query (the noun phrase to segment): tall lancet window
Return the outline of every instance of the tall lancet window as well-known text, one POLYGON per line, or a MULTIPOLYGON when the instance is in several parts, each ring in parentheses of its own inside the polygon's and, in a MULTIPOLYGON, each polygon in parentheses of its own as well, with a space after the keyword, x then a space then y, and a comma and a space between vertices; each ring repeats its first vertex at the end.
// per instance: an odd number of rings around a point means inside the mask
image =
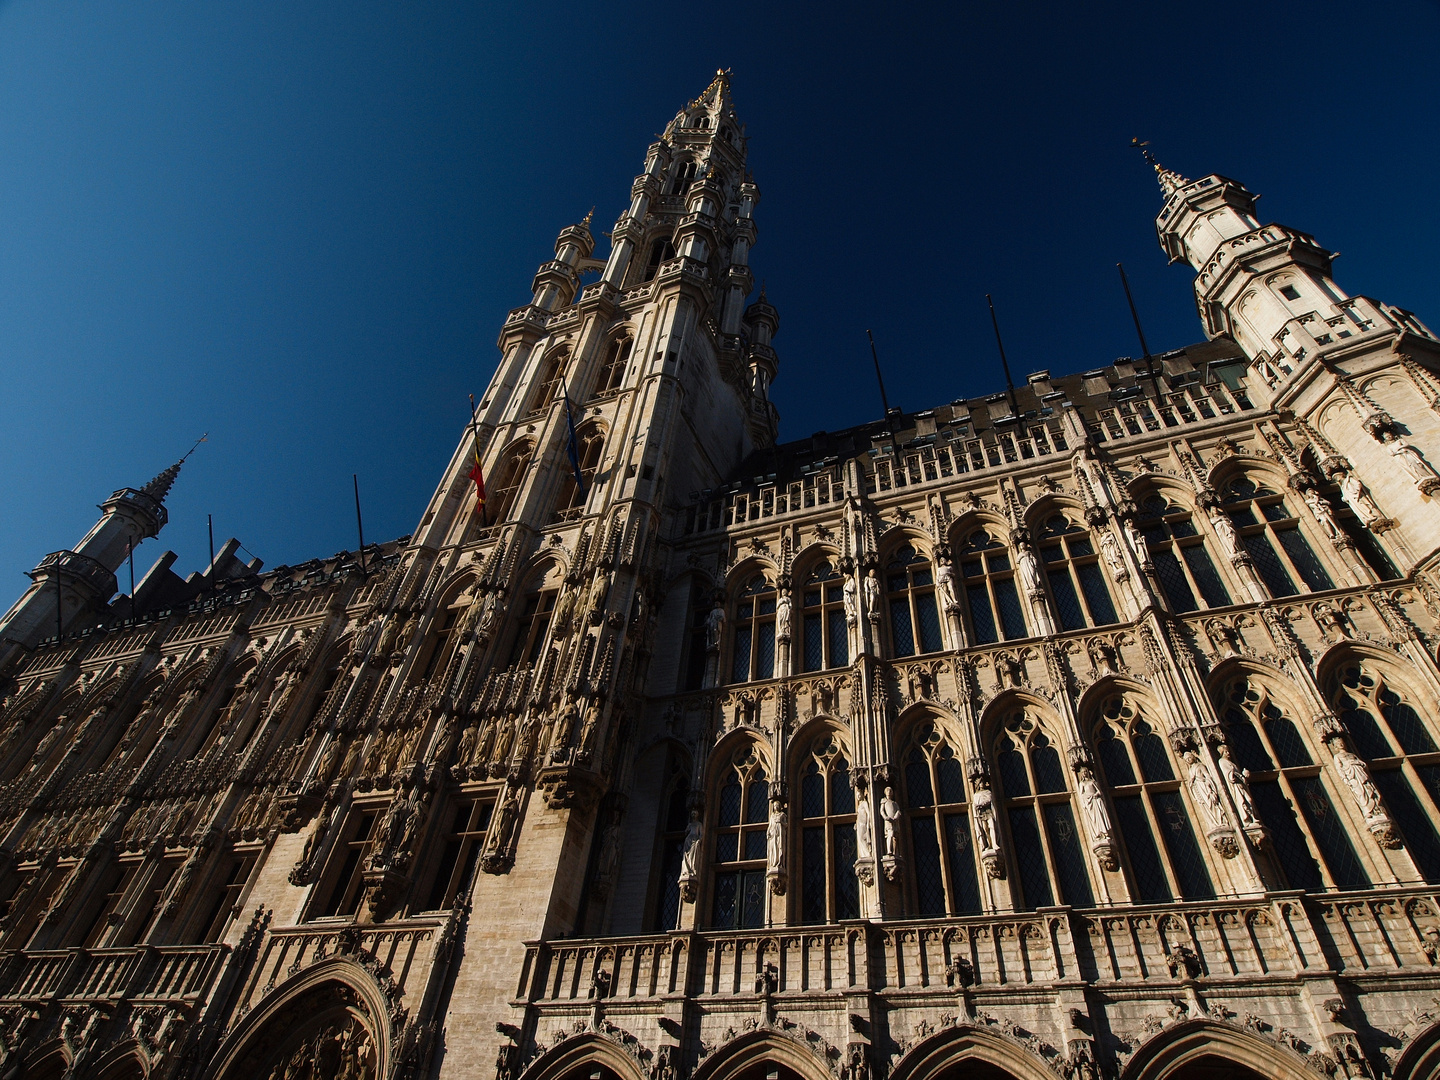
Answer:
POLYGON ((1077 907, 1090 907, 1094 903, 1083 843, 1074 814, 1062 758, 1052 738, 1042 727, 1030 710, 1021 708, 1006 719, 996 743, 996 759, 1024 907, 1031 909, 1059 902, 1077 907), (1051 882, 1058 884, 1060 896, 1056 897, 1051 882))
POLYGON ((1171 611, 1182 614, 1200 608, 1199 596, 1207 608, 1231 604, 1230 597, 1188 509, 1168 502, 1158 493, 1144 499, 1138 523, 1171 611))
POLYGON ((915 878, 918 913, 924 916, 977 913, 981 910, 976 863, 961 760, 952 743, 935 723, 924 722, 915 726, 904 759, 905 796, 910 828, 909 835, 915 878))
POLYGON ((848 632, 843 603, 843 578, 829 561, 822 561, 811 570, 802 590, 802 628, 803 670, 808 672, 849 664, 848 632))
POLYGON ((634 344, 633 339, 628 337, 610 343, 605 359, 597 378, 594 391, 594 396, 604 395, 618 389, 623 381, 634 344))
POLYGON ((1006 547, 984 530, 977 530, 969 535, 960 556, 961 575, 964 585, 973 644, 993 643, 1001 639, 1024 638, 1027 634, 1023 613, 1010 554, 1006 547))
POLYGON ((1335 588, 1333 581, 1301 531, 1298 520, 1290 511, 1280 493, 1247 477, 1238 477, 1226 485, 1223 494, 1224 509, 1238 531, 1239 538, 1272 596, 1280 597, 1293 595, 1300 591, 1296 582, 1302 583, 1310 592, 1335 588))
POLYGON ((1440 883, 1440 840, 1434 823, 1440 816, 1440 751, 1424 720, 1398 686, 1390 684, 1372 662, 1353 660, 1331 677, 1329 699, 1348 733, 1357 753, 1368 762, 1369 772, 1404 840, 1405 846, 1421 875, 1431 884, 1440 883))
POLYGON ((495 524, 505 521, 510 515, 525 477, 534 443, 526 442, 508 451, 487 484, 489 488, 485 515, 490 523, 495 524))
POLYGON ((569 357, 568 351, 563 349, 542 361, 540 378, 530 412, 537 412, 544 409, 554 401, 559 394, 569 357))
POLYGON ((1279 869, 1291 888, 1318 891, 1331 884, 1342 889, 1366 888, 1371 883, 1354 850, 1345 821, 1338 814, 1322 777, 1322 770, 1294 721, 1259 683, 1242 676, 1230 683, 1223 707, 1227 737, 1235 762, 1250 772, 1249 786, 1257 813, 1272 836, 1279 869))
POLYGON ((1125 695, 1117 695, 1106 701, 1094 733, 1097 756, 1108 788, 1134 880, 1135 898, 1142 902, 1163 902, 1179 897, 1189 900, 1214 898, 1214 888, 1180 788, 1181 782, 1164 740, 1125 695), (1154 838, 1159 833, 1167 858, 1162 858, 1154 838))
POLYGON ((889 608, 893 655, 899 657, 939 651, 943 646, 935 593, 934 574, 930 561, 906 543, 893 553, 885 569, 889 608))
POLYGON ((736 752, 727 768, 718 794, 715 837, 712 925, 717 928, 754 928, 764 925, 766 914, 766 871, 769 782, 764 768, 753 747, 747 746, 736 752))
POLYGON ((604 433, 596 424, 588 424, 576 432, 577 454, 581 478, 584 484, 583 494, 567 459, 562 459, 563 474, 561 478, 554 520, 572 520, 580 516, 594 484, 603 453, 604 433))
POLYGON ((800 884, 800 915, 802 922, 814 924, 859 918, 859 893, 854 867, 857 856, 855 821, 855 798, 848 761, 833 734, 820 736, 800 771, 799 786, 800 884))
POLYGON ((777 597, 775 589, 762 575, 755 575, 747 584, 736 603, 732 647, 732 683, 773 678, 776 652, 776 615, 777 597))
POLYGON ((1070 630, 1115 623, 1118 619, 1090 533, 1063 515, 1054 515, 1046 522, 1038 543, 1041 556, 1045 563, 1048 585, 1063 629, 1070 630))

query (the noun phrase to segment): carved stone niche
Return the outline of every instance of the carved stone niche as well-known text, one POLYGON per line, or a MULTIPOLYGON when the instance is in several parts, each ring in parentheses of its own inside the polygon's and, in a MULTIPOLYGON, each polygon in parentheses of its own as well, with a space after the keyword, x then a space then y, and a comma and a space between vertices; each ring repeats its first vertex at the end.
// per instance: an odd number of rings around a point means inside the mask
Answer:
POLYGON ((599 774, 575 765, 555 765, 541 769, 536 782, 549 810, 574 809, 588 810, 604 786, 603 777, 599 774))
POLYGON ((305 827, 321 809, 324 803, 323 792, 311 793, 289 793, 279 798, 278 805, 280 828, 283 833, 294 833, 305 827))
POLYGON ((392 869, 366 870, 363 875, 367 907, 373 919, 382 920, 389 914, 405 891, 410 881, 409 876, 392 869))

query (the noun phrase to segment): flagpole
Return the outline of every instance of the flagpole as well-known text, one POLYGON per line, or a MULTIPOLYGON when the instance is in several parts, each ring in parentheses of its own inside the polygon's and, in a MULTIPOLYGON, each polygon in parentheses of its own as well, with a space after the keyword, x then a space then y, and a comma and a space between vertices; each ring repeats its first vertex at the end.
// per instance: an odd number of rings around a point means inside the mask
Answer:
POLYGON ((130 610, 132 624, 135 620, 135 587, 133 553, 133 540, 127 540, 127 552, 129 565, 130 587, 130 610))
POLYGON ((363 536, 363 524, 358 486, 358 474, 352 474, 353 481, 359 545, 360 564, 363 577, 367 576, 365 557, 365 546, 363 536))
POLYGON ((1125 272, 1122 263, 1116 263, 1118 268, 1129 307, 1146 363, 1148 372, 1155 395, 1156 407, 1160 407, 1162 401, 1160 388, 1154 362, 1146 343, 1125 272))
MULTIPOLYGON (((473 440, 473 455, 476 468, 480 468, 479 438, 476 423, 477 419, 476 410, 473 394, 469 394, 471 414, 470 426, 473 440)), ((488 512, 483 497, 480 501, 480 507, 482 515, 482 527, 488 527, 488 512)))
POLYGON ((213 535, 213 515, 207 513, 207 527, 209 538, 210 566, 208 573, 208 587, 214 588, 215 584, 215 557, 213 535))
POLYGON ((63 586, 60 571, 61 556, 56 554, 55 574, 57 601, 57 645, 63 641, 63 586))

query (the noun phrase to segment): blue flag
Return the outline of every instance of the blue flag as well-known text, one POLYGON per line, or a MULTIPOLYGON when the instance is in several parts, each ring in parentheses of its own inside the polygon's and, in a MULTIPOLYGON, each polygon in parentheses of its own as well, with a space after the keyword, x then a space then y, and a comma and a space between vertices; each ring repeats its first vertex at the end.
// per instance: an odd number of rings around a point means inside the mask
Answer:
POLYGON ((568 434, 567 452, 579 494, 579 499, 583 501, 586 497, 585 483, 580 469, 578 443, 567 388, 565 395, 566 414, 568 434))

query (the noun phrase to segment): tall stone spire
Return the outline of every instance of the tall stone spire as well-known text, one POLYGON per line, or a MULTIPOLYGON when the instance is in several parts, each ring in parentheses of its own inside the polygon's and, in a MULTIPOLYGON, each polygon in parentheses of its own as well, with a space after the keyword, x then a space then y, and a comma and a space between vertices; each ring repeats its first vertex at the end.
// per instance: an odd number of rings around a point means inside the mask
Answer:
POLYGON ((171 489, 184 461, 183 457, 159 474, 142 487, 141 493, 147 496, 162 504, 171 489))
POLYGON ((1161 165, 1148 149, 1142 148, 1142 153, 1146 161, 1154 170, 1164 198, 1168 199, 1178 190, 1192 182, 1180 174, 1161 165))

